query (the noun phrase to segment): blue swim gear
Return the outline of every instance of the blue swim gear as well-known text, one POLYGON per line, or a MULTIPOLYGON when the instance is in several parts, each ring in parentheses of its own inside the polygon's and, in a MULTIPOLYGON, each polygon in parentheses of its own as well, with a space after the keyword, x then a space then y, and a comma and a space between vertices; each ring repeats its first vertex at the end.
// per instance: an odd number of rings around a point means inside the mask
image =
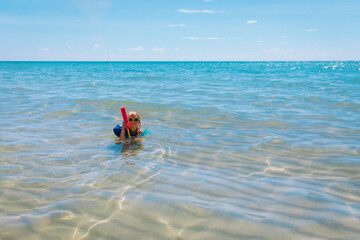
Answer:
MULTIPOLYGON (((130 129, 130 135, 133 136, 144 136, 149 135, 152 133, 146 129, 142 132, 132 132, 130 129)), ((118 137, 120 137, 121 132, 122 128, 123 127, 118 124, 113 130, 114 134, 118 137)), ((129 138, 128 133, 128 131, 125 131, 125 137, 128 138, 129 138)))

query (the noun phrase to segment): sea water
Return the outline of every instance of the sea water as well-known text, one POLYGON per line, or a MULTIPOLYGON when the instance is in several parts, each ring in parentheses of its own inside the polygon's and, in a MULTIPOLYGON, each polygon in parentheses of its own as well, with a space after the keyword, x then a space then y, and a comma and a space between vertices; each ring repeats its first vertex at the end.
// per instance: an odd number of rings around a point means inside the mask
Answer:
POLYGON ((360 62, 0 62, 0 239, 360 239, 360 62), (153 133, 143 138, 143 142, 118 144, 111 129, 122 122, 120 107, 140 113, 142 127, 153 133))

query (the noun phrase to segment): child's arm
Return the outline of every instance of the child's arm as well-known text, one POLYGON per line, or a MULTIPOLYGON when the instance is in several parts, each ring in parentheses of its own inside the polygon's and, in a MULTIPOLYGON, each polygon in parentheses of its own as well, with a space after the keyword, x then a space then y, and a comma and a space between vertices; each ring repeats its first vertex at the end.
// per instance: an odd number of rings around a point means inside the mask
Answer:
POLYGON ((128 124, 124 122, 123 123, 122 129, 120 135, 120 139, 123 141, 127 140, 126 139, 125 131, 128 130, 126 128, 128 124))

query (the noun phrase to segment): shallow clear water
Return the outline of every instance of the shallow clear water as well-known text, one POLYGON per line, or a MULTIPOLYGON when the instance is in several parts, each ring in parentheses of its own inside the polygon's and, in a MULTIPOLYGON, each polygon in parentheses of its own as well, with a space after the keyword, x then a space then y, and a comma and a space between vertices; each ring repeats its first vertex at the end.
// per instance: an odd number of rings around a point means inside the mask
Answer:
POLYGON ((146 62, 110 63, 34 62, 1 62, 0 70, 0 239, 326 239, 357 239, 360 233, 360 62, 146 62), (143 142, 125 147, 116 143, 111 129, 122 121, 120 107, 139 112, 142 118, 142 125, 151 131, 152 135, 144 137, 143 142))

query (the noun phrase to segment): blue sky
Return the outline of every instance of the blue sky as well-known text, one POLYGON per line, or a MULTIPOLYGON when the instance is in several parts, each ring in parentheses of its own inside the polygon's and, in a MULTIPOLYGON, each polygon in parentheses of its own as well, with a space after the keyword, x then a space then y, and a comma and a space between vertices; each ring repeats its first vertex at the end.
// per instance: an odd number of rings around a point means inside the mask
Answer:
POLYGON ((66 61, 156 61, 248 61, 293 60, 360 60, 360 0, 354 0, 251 0, 130 0, 126 1, 120 0, 0 0, 0 60, 5 61, 15 60, 66 61))

